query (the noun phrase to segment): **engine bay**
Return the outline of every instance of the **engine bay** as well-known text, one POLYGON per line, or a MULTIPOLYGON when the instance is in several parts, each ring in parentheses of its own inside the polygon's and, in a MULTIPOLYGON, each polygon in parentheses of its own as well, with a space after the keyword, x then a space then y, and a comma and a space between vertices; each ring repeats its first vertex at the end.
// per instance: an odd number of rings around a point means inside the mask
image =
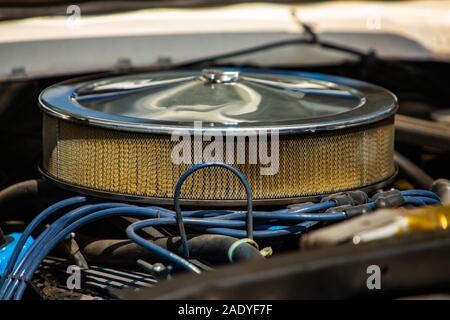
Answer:
POLYGON ((215 299, 283 299, 400 298, 437 294, 448 295, 450 287, 449 262, 445 256, 449 246, 448 221, 450 217, 450 143, 448 75, 450 71, 449 62, 384 59, 373 52, 368 53, 322 40, 305 24, 307 38, 293 43, 344 52, 357 58, 343 63, 261 67, 250 63, 222 63, 226 59, 292 44, 292 40, 180 63, 142 68, 125 65, 101 72, 85 72, 12 79, 0 82, 0 274, 0 299, 6 300, 215 299), (383 291, 377 278, 369 277, 378 272, 383 282, 383 291))

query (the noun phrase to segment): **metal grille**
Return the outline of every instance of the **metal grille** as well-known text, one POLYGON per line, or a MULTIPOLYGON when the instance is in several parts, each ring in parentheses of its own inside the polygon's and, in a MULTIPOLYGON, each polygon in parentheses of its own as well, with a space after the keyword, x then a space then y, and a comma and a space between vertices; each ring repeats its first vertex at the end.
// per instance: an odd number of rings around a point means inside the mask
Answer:
MULTIPOLYGON (((171 199, 174 187, 181 174, 191 165, 176 165, 171 160, 172 147, 178 142, 172 142, 169 135, 155 135, 117 131, 87 126, 61 120, 44 115, 44 147, 43 168, 46 174, 58 181, 74 186, 116 194, 171 199)), ((306 197, 363 187, 377 183, 391 177, 395 171, 393 160, 394 128, 392 122, 357 130, 347 131, 343 130, 325 134, 295 135, 280 136, 279 147, 279 169, 276 175, 260 175, 260 168, 268 166, 259 163, 253 164, 235 164, 249 180, 255 199, 273 199, 306 197)), ((208 168, 197 172, 186 180, 181 194, 182 198, 192 200, 245 200, 245 193, 237 178, 222 168, 208 168)), ((252 149, 251 142, 247 141, 245 147, 252 149)))
POLYGON ((73 262, 65 259, 54 257, 46 257, 35 274, 32 283, 39 289, 40 293, 43 298, 52 300, 59 299, 110 299, 115 297, 111 293, 115 290, 145 288, 153 287, 158 282, 150 275, 143 272, 133 271, 114 268, 101 267, 90 264, 89 268, 80 270, 82 289, 69 290, 66 283, 68 276, 67 269, 73 262))

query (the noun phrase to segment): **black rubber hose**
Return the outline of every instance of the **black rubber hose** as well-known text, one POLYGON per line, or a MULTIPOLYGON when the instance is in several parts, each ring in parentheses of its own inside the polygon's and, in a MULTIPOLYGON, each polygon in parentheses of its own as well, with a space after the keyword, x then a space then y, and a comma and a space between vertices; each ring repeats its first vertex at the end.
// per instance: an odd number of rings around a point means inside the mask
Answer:
MULTIPOLYGON (((161 257, 157 256, 130 240, 116 239, 93 240, 81 235, 77 235, 77 240, 86 259, 91 263, 100 263, 109 265, 132 266, 140 259, 151 262, 161 262, 161 257)), ((228 256, 228 252, 230 248, 238 239, 228 236, 212 234, 206 234, 189 237, 188 241, 190 249, 190 258, 207 262, 213 265, 225 264, 230 263, 228 256)), ((250 260, 264 259, 260 252, 249 243, 242 242, 234 248, 232 258, 234 262, 238 262, 250 260)), ((153 241, 158 245, 178 254, 182 254, 182 249, 181 237, 177 237, 161 238, 153 241)))
POLYGON ((34 179, 32 180, 28 180, 14 184, 0 191, 0 207, 2 220, 5 220, 10 217, 16 219, 25 215, 36 213, 62 198, 70 195, 71 194, 56 187, 46 180, 40 179, 34 179))
POLYGON ((3 204, 9 201, 13 201, 20 197, 35 196, 38 192, 39 186, 44 180, 38 180, 32 179, 34 180, 27 180, 10 186, 0 191, 0 204, 3 204))
POLYGON ((450 126, 427 120, 420 119, 403 115, 397 114, 395 118, 395 137, 396 141, 404 142, 410 144, 433 147, 443 151, 450 151, 450 126))
POLYGON ((394 154, 394 159, 399 167, 400 171, 404 173, 417 187, 426 189, 430 189, 433 182, 433 178, 431 178, 428 174, 407 158, 396 151, 394 154))
POLYGON ((2 247, 5 243, 6 245, 7 240, 1 228, 0 229, 0 247, 2 247))

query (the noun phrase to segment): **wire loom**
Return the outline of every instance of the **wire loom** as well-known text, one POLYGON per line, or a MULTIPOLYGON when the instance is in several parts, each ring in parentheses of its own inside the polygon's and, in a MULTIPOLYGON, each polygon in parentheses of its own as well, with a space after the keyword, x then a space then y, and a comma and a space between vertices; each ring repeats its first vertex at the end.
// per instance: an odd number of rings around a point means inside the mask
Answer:
MULTIPOLYGON (((130 239, 159 255, 165 260, 178 266, 195 273, 200 273, 199 269, 188 261, 189 250, 184 226, 188 225, 203 232, 222 234, 242 238, 272 238, 286 236, 298 236, 321 221, 336 221, 349 218, 344 211, 319 213, 336 206, 340 203, 326 198, 321 203, 311 204, 295 209, 283 209, 269 212, 252 210, 252 194, 245 176, 238 170, 229 165, 221 163, 204 163, 193 167, 183 174, 182 178, 177 184, 174 195, 176 212, 164 208, 151 206, 145 207, 124 203, 93 203, 92 199, 82 196, 70 198, 54 204, 38 215, 27 227, 20 238, 6 267, 2 280, 2 286, 0 292, 0 298, 4 300, 15 299, 21 299, 28 283, 44 258, 70 233, 90 222, 114 216, 135 215, 150 218, 133 224, 128 227, 126 232, 130 239), (181 211, 178 199, 183 181, 192 173, 203 168, 216 166, 222 167, 234 173, 242 182, 247 192, 248 198, 247 211, 213 210, 181 211), (178 225, 183 243, 183 252, 186 257, 181 257, 142 238, 135 233, 140 229, 149 226, 160 226, 163 225, 178 225), (48 228, 39 235, 36 240, 23 255, 22 259, 18 259, 24 244, 38 225, 55 213, 76 205, 77 207, 59 218, 48 228), (253 218, 259 221, 253 228, 253 218)), ((439 204, 439 199, 433 192, 422 190, 409 190, 401 193, 404 203, 414 205, 439 204)), ((373 209, 377 206, 372 200, 366 204, 368 209, 373 209)))

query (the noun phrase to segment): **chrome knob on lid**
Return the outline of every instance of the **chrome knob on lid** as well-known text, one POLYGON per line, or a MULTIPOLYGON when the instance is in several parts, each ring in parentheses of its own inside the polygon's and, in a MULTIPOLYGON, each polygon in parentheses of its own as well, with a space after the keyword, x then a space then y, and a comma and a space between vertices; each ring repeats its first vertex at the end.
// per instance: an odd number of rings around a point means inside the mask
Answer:
POLYGON ((202 72, 203 79, 207 81, 207 82, 216 83, 235 83, 239 81, 240 77, 240 75, 239 71, 226 70, 216 69, 203 69, 202 72))

